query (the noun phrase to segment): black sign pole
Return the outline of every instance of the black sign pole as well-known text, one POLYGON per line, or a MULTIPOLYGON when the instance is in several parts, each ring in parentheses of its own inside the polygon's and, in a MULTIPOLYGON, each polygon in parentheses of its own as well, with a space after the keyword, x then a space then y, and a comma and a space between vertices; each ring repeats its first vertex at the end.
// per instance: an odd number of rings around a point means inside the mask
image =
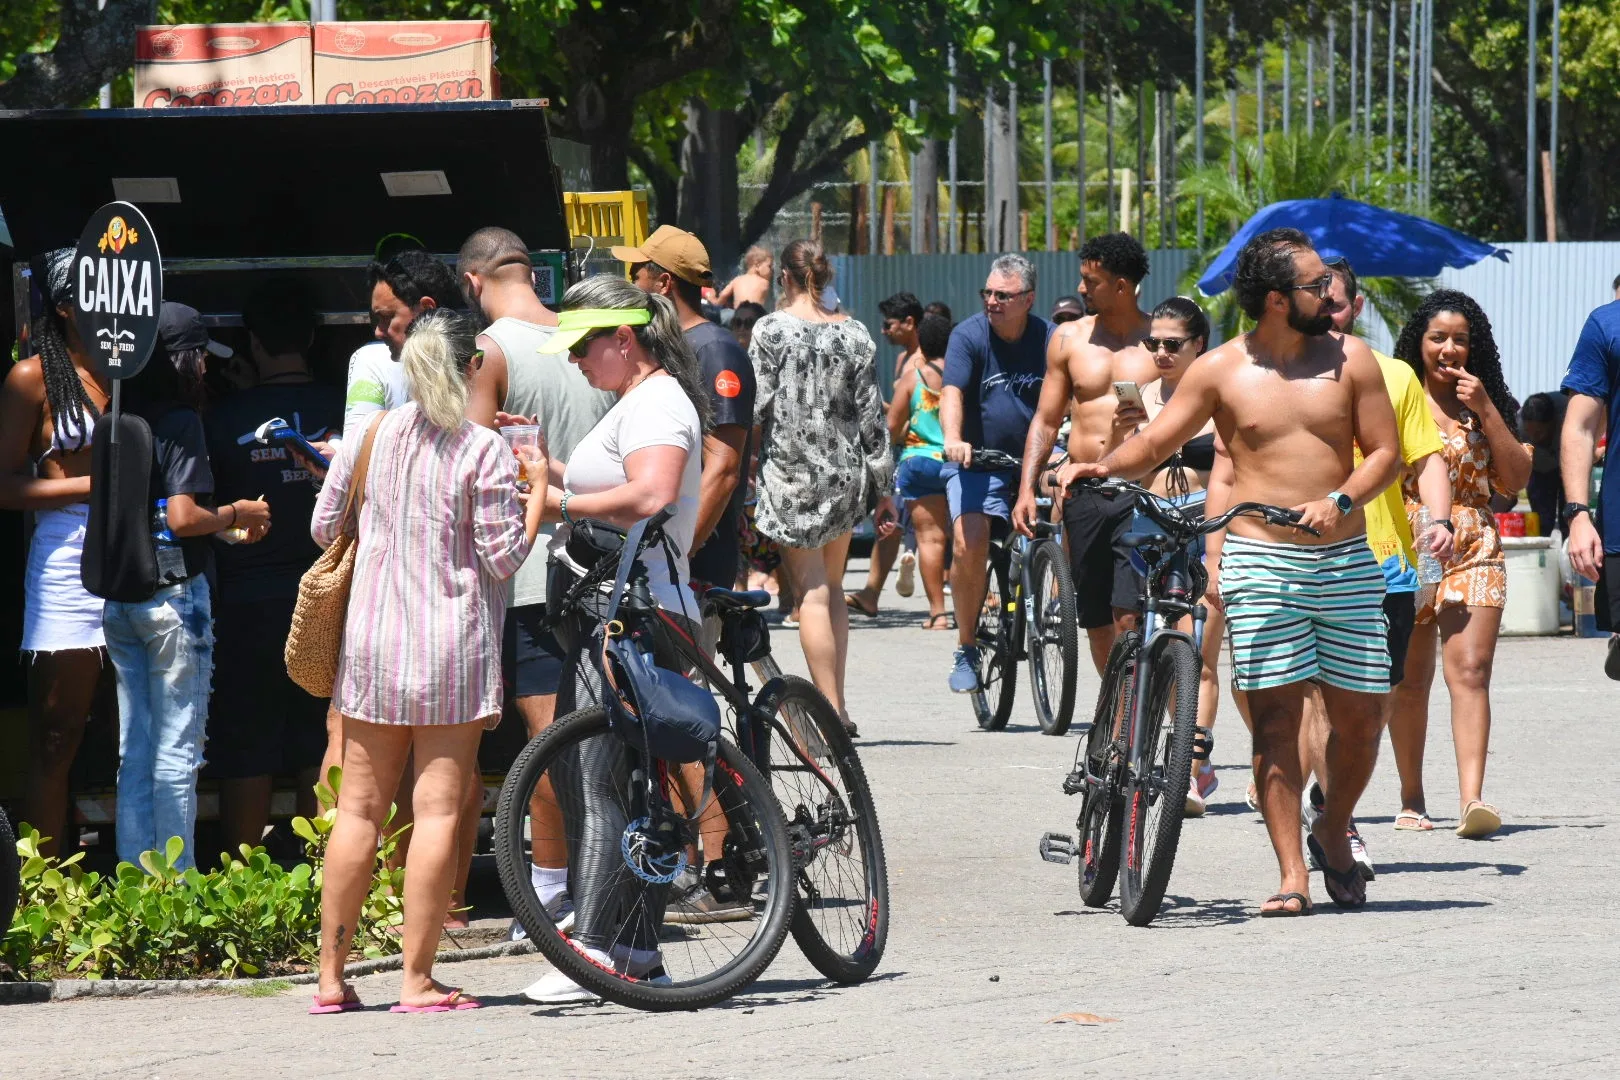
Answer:
POLYGON ((161 258, 154 231, 140 210, 128 202, 111 202, 98 209, 89 220, 77 244, 72 269, 77 288, 75 323, 85 348, 94 362, 98 360, 112 382, 110 442, 117 444, 121 406, 121 381, 139 373, 153 352, 157 340, 163 295, 161 258))

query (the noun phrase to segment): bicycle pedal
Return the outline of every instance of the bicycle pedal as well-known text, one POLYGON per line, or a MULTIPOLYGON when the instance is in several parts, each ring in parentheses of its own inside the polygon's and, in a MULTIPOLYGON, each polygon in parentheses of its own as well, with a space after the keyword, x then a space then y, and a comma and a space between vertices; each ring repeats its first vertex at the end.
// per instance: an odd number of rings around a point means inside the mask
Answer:
POLYGON ((1211 729, 1204 727, 1196 727, 1193 743, 1193 761, 1209 761, 1215 744, 1211 729))
POLYGON ((1073 838, 1066 834, 1050 832, 1044 834, 1039 843, 1039 853, 1044 861, 1064 865, 1070 864, 1078 853, 1078 848, 1073 838))
POLYGON ((1081 792, 1085 787, 1085 775, 1083 769, 1077 768, 1065 777, 1061 785, 1064 794, 1071 795, 1081 792))

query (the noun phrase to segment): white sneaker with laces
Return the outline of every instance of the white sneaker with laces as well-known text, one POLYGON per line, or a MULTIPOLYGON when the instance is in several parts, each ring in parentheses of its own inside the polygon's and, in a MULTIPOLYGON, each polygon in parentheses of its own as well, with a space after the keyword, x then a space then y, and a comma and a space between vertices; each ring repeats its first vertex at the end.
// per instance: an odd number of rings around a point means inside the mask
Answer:
MULTIPOLYGON (((522 991, 523 997, 537 1004, 563 1004, 596 1002, 600 1000, 598 995, 582 986, 561 971, 552 970, 522 991)), ((584 951, 605 966, 611 966, 611 960, 602 951, 586 947, 584 951)))

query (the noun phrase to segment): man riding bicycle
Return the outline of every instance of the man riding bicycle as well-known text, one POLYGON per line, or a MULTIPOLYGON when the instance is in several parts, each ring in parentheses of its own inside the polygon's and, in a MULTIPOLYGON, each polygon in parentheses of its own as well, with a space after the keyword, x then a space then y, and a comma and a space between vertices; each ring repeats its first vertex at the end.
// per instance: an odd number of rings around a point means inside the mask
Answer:
POLYGON ((976 636, 987 589, 987 567, 992 517, 1009 522, 1019 483, 1018 470, 970 471, 974 447, 997 449, 1015 458, 1023 452, 1028 429, 1040 395, 1052 325, 1032 312, 1036 282, 1035 266, 1022 255, 1006 254, 994 260, 981 295, 985 309, 956 326, 947 345, 940 413, 946 463, 942 471, 953 528, 954 559, 951 572, 951 588, 959 638, 948 686, 953 692, 966 694, 980 690, 976 636))

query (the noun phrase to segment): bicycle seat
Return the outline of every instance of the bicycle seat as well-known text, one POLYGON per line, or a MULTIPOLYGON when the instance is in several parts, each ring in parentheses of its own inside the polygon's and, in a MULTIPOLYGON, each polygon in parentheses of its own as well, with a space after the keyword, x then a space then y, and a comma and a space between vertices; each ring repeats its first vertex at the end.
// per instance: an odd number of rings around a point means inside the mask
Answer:
POLYGON ((770 593, 764 590, 740 591, 711 586, 703 595, 704 604, 722 612, 744 611, 764 607, 771 603, 772 597, 770 593))
POLYGON ((1121 541, 1126 547, 1134 549, 1153 548, 1161 549, 1167 547, 1170 542, 1169 538, 1165 533, 1158 531, 1152 532, 1130 532, 1124 535, 1121 541))

